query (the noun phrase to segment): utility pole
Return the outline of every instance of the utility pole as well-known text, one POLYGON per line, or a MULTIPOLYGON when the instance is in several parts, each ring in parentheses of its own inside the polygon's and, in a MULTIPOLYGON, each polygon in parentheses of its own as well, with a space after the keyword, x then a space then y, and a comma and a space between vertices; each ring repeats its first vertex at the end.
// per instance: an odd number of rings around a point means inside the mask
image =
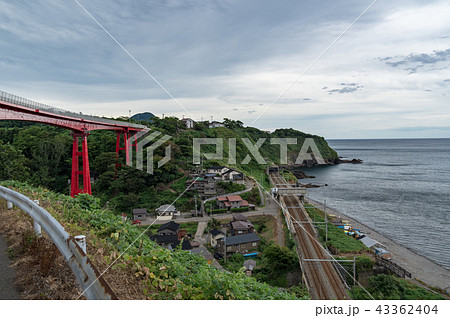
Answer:
POLYGON ((353 260, 353 274, 354 282, 354 286, 356 286, 356 259, 354 255, 353 260))
POLYGON ((326 241, 325 239, 326 243, 328 240, 328 223, 327 219, 326 206, 326 200, 324 200, 324 213, 326 228, 326 241))

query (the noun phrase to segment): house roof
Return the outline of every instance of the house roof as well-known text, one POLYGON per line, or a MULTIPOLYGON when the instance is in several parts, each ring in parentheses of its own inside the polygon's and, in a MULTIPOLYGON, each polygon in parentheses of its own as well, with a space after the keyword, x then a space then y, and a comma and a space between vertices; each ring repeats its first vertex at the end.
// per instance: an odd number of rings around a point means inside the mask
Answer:
POLYGON ((157 242, 158 243, 169 243, 171 244, 178 243, 178 235, 153 235, 149 237, 151 238, 150 239, 157 242))
POLYGON ((167 204, 161 206, 157 209, 155 209, 159 212, 172 212, 176 211, 176 209, 173 205, 167 204))
POLYGON ((214 229, 209 232, 214 236, 218 236, 217 235, 221 234, 225 235, 226 234, 221 231, 217 229, 214 229))
POLYGON ((242 214, 238 213, 239 214, 233 214, 233 219, 236 221, 247 221, 248 219, 247 217, 242 214))
POLYGON ((228 201, 232 202, 233 201, 242 201, 242 200, 241 196, 237 195, 230 195, 232 196, 227 196, 228 201))
POLYGON ((231 223, 231 227, 235 230, 246 230, 254 227, 252 223, 247 221, 236 221, 231 223))
POLYGON ((244 261, 244 267, 248 270, 253 270, 256 265, 256 261, 252 259, 249 259, 244 261))
POLYGON ((242 200, 241 207, 245 207, 250 205, 249 204, 247 200, 242 200))
POLYGON ((256 242, 260 241, 260 238, 254 233, 248 233, 250 234, 245 234, 234 236, 232 236, 224 238, 226 246, 235 245, 252 242, 256 242))
POLYGON ((369 248, 370 248, 375 245, 380 243, 371 238, 367 236, 364 237, 359 240, 363 243, 363 244, 369 248))
POLYGON ((184 118, 180 120, 183 121, 193 121, 193 122, 195 121, 190 118, 184 118))
POLYGON ((133 209, 133 214, 145 214, 147 213, 147 209, 133 209))
POLYGON ((173 221, 171 221, 164 224, 162 224, 158 230, 158 232, 163 230, 166 229, 173 230, 171 231, 177 232, 180 226, 180 225, 173 221))
POLYGON ((229 169, 222 173, 222 175, 223 175, 233 172, 234 171, 236 171, 230 168, 229 169))

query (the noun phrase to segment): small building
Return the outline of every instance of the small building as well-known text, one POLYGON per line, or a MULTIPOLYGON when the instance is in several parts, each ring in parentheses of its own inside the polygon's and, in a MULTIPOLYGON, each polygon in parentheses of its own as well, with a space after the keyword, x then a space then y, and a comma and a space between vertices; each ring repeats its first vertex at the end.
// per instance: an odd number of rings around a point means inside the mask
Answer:
POLYGON ((218 197, 217 200, 217 204, 219 209, 225 209, 230 210, 236 208, 243 208, 245 207, 250 208, 250 203, 249 205, 248 201, 242 199, 241 196, 237 195, 229 195, 231 196, 222 197, 218 197))
POLYGON ((252 259, 247 259, 249 260, 245 260, 244 263, 245 270, 244 271, 247 276, 251 276, 255 267, 256 267, 256 261, 252 259))
POLYGON ((146 220, 147 216, 148 216, 147 209, 133 209, 133 219, 135 220, 139 220, 141 221, 146 220))
POLYGON ((384 245, 373 239, 367 236, 363 235, 358 238, 357 239, 362 242, 365 246, 373 250, 375 250, 375 248, 382 248, 386 249, 384 245))
POLYGON ((163 247, 167 248, 171 250, 177 248, 180 242, 183 250, 188 250, 193 249, 186 234, 186 230, 180 230, 180 225, 175 222, 171 221, 161 225, 157 231, 157 234, 150 236, 150 239, 154 241, 159 245, 163 247))
POLYGON ((222 239, 227 236, 225 234, 225 233, 217 229, 214 229, 210 231, 210 244, 212 247, 216 247, 217 245, 218 240, 222 239))
POLYGON ((392 256, 390 252, 389 251, 385 249, 380 247, 376 247, 375 249, 374 247, 375 255, 377 256, 386 259, 390 260, 392 256))
POLYGON ((260 238, 254 233, 247 234, 239 235, 234 236, 226 237, 217 241, 217 250, 223 254, 226 252, 227 254, 238 253, 245 254, 249 252, 257 250, 259 244, 260 238))
POLYGON ((165 204, 156 209, 157 214, 159 215, 174 216, 178 216, 180 215, 180 211, 178 211, 175 207, 175 206, 169 204, 165 204))
POLYGON ((230 231, 232 236, 237 235, 242 235, 252 233, 254 232, 254 226, 251 222, 245 221, 234 221, 230 223, 230 231))
POLYGON ((224 127, 224 124, 220 122, 216 121, 213 121, 209 123, 209 128, 213 128, 224 127))
POLYGON ((221 175, 223 181, 230 181, 243 184, 244 180, 244 174, 240 172, 233 169, 229 169, 224 172, 221 175))
POLYGON ((210 167, 205 169, 206 173, 213 173, 217 175, 221 175, 229 169, 230 168, 228 168, 224 166, 212 166, 210 167))
POLYGON ((179 224, 173 221, 171 221, 161 225, 157 231, 158 235, 178 235, 179 230, 180 226, 179 224))
POLYGON ((184 118, 181 120, 184 125, 187 129, 192 129, 194 126, 195 121, 190 118, 184 118))

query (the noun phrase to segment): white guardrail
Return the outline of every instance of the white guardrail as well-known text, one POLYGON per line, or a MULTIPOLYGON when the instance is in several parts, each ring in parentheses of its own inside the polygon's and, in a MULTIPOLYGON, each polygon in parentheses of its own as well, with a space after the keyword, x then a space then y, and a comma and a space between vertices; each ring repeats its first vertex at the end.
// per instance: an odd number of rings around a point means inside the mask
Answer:
POLYGON ((35 232, 39 235, 42 228, 52 240, 70 267, 83 291, 87 299, 98 300, 107 300, 118 299, 114 292, 92 264, 85 252, 85 240, 80 243, 77 239, 69 235, 57 220, 35 202, 27 197, 13 190, 0 186, 0 198, 6 199, 8 208, 12 208, 12 204, 16 206, 33 218, 35 232))

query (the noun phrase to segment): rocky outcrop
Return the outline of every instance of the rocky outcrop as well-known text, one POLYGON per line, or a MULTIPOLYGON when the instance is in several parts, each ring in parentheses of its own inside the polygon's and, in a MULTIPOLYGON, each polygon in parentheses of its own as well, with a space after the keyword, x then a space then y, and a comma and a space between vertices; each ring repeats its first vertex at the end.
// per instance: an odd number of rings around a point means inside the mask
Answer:
POLYGON ((351 160, 341 159, 343 158, 342 157, 338 158, 338 162, 336 163, 346 163, 359 164, 363 163, 363 160, 359 159, 352 158, 354 159, 351 160))

